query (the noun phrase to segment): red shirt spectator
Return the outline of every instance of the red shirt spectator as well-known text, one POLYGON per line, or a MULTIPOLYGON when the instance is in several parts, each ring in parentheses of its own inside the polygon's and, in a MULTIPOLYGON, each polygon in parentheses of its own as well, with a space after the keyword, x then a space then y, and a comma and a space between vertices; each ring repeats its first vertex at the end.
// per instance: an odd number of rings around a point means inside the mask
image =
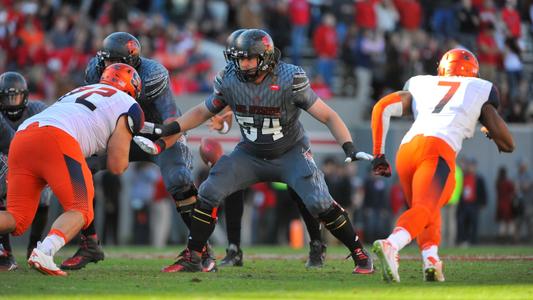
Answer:
POLYGON ((289 12, 291 17, 291 21, 293 25, 302 26, 306 26, 309 24, 310 18, 310 12, 309 5, 307 1, 308 0, 291 0, 289 4, 289 12))
POLYGON ((492 30, 486 28, 479 34, 477 40, 478 48, 478 60, 480 64, 498 65, 499 60, 499 56, 498 47, 495 39, 492 30))
POLYGON ((501 17, 506 26, 508 31, 508 35, 515 38, 519 38, 521 35, 521 25, 520 16, 517 10, 510 5, 506 5, 506 7, 502 9, 501 13, 501 17))
POLYGON ((380 0, 357 0, 355 4, 355 16, 356 25, 362 28, 371 29, 375 29, 377 24, 377 18, 375 10, 375 6, 380 0))
POLYGON ((313 45, 318 56, 324 58, 335 58, 337 55, 337 37, 335 27, 321 24, 315 31, 313 38, 313 45))
POLYGON ((400 23, 401 27, 407 30, 414 30, 419 29, 422 21, 422 9, 420 4, 418 0, 396 0, 395 3, 400 16, 400 23))

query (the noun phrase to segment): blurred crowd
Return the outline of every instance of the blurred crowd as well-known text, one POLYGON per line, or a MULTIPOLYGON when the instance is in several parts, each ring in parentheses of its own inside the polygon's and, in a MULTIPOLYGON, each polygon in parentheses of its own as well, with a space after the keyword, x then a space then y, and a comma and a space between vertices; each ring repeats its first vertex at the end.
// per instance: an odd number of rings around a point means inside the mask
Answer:
POLYGON ((209 92, 213 76, 213 57, 203 46, 207 40, 223 46, 228 33, 238 28, 262 28, 269 32, 286 60, 303 66, 311 76, 313 89, 324 99, 341 96, 351 99, 364 110, 364 117, 375 100, 388 91, 400 89, 407 78, 416 74, 435 74, 437 60, 444 51, 452 47, 463 46, 477 54, 481 67, 481 76, 499 85, 502 98, 501 112, 509 122, 527 122, 533 118, 533 107, 529 100, 533 91, 527 81, 531 76, 526 64, 533 64, 532 26, 533 0, 268 0, 192 0, 114 1, 81 0, 75 1, 47 0, 1 0, 0 5, 0 71, 18 70, 28 77, 33 98, 51 102, 73 87, 82 84, 86 63, 99 49, 104 37, 114 31, 127 31, 138 37, 142 45, 142 55, 156 59, 170 70, 172 89, 175 95, 209 92))

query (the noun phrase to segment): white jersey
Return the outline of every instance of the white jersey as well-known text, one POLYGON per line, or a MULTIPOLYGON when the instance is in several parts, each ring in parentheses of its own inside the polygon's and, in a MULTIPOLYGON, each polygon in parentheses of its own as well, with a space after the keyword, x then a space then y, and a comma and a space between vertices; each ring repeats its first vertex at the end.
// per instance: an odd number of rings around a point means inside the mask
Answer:
POLYGON ((80 145, 83 155, 86 157, 96 154, 101 154, 105 152, 109 138, 114 131, 118 120, 123 115, 127 115, 136 123, 144 119, 141 108, 135 100, 127 94, 112 86, 101 84, 95 84, 78 88, 68 93, 62 97, 55 103, 40 113, 28 119, 19 126, 19 131, 24 129, 32 123, 39 122, 39 126, 51 126, 62 129, 74 138, 80 145))
POLYGON ((408 80, 404 89, 410 92, 412 96, 412 110, 415 120, 412 126, 402 140, 402 144, 409 142, 414 136, 419 135, 439 137, 450 145, 457 154, 461 150, 463 140, 472 137, 484 103, 488 101, 493 87, 492 83, 482 79, 471 77, 448 77, 423 75, 413 77, 408 80))

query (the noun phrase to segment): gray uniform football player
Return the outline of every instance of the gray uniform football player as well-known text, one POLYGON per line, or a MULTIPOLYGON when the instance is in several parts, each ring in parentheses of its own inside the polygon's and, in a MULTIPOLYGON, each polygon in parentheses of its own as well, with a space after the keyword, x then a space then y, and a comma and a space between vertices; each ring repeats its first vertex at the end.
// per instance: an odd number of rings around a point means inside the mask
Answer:
POLYGON ((344 151, 348 160, 371 159, 371 155, 356 150, 349 131, 340 117, 313 92, 303 68, 279 61, 280 53, 267 33, 257 29, 248 29, 237 38, 235 48, 229 56, 238 67, 219 73, 214 82, 214 92, 204 102, 191 109, 173 123, 167 125, 162 129, 163 135, 186 131, 198 126, 226 107, 230 106, 240 127, 242 137, 240 142, 230 154, 221 158, 210 171, 208 178, 199 188, 199 198, 192 215, 191 232, 187 248, 173 265, 176 272, 190 272, 201 271, 200 252, 215 227, 217 208, 220 202, 232 193, 257 182, 268 181, 286 182, 300 196, 308 210, 322 221, 330 232, 347 246, 355 263, 354 273, 367 274, 374 272, 371 259, 357 237, 346 212, 332 198, 325 183, 323 174, 313 160, 308 138, 299 119, 302 109, 327 126, 344 151))

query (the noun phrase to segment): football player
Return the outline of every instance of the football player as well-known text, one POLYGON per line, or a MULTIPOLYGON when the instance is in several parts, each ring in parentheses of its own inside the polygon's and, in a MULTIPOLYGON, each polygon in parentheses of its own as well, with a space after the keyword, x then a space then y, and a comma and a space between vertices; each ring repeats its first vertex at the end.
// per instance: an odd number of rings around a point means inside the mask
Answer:
POLYGON ((393 231, 387 239, 374 241, 373 249, 382 263, 383 276, 386 281, 399 282, 399 251, 416 238, 422 255, 424 280, 429 281, 444 281, 443 264, 438 255, 441 221, 440 208, 448 202, 453 192, 455 184, 455 159, 461 149, 463 140, 472 137, 478 120, 485 126, 484 130, 496 144, 500 152, 512 152, 514 148, 514 141, 505 123, 497 112, 499 97, 497 89, 491 82, 478 78, 479 65, 477 59, 470 51, 458 48, 450 50, 444 54, 439 63, 437 76, 428 75, 411 77, 406 83, 403 91, 392 93, 379 100, 373 108, 372 121, 373 150, 375 157, 373 161, 374 174, 389 177, 391 173, 391 168, 385 156, 385 141, 391 116, 414 115, 414 122, 404 137, 397 153, 396 165, 401 185, 409 207, 399 218, 393 231))
POLYGON ((63 276, 68 275, 56 266, 53 257, 79 230, 88 226, 93 220, 93 204, 94 190, 91 172, 84 158, 95 154, 107 152, 107 169, 114 174, 121 174, 128 166, 128 158, 132 137, 144 126, 144 113, 135 99, 139 97, 142 85, 138 74, 131 66, 124 64, 112 64, 104 70, 99 83, 78 88, 61 97, 57 102, 42 112, 29 118, 20 125, 11 143, 8 159, 7 210, 0 212, 0 233, 10 233, 14 235, 20 235, 26 231, 33 219, 39 203, 40 194, 46 185, 50 186, 65 211, 55 220, 47 237, 34 248, 28 260, 29 266, 47 275, 63 276))
MULTIPOLYGON (((26 81, 22 75, 16 72, 7 72, 0 75, 0 118, 0 150, 1 154, 0 163, 5 171, 0 173, 0 206, 0 210, 5 210, 5 203, 6 189, 5 189, 7 170, 7 155, 9 150, 9 146, 18 127, 23 122, 30 117, 42 111, 46 108, 45 104, 39 101, 28 101, 28 96, 29 92, 26 81)), ((47 221, 49 204, 51 196, 51 192, 48 187, 42 192, 40 201, 34 221, 31 228, 30 237, 27 249, 27 259, 37 243, 42 237, 47 221)), ((12 251, 9 234, 0 234, 0 271, 10 271, 14 270, 18 267, 12 251)))
MULTIPOLYGON (((226 255, 219 263, 219 267, 230 266, 243 266, 243 253, 240 244, 241 225, 244 206, 244 196, 243 191, 239 191, 232 194, 226 198, 225 204, 226 229, 228 241, 228 247, 226 250, 226 255)), ((319 222, 311 215, 298 195, 290 186, 288 190, 290 196, 296 203, 306 226, 310 239, 310 249, 306 267, 311 268, 319 268, 323 266, 325 258, 326 246, 322 240, 319 222)), ((223 134, 227 133, 231 129, 233 113, 228 106, 222 114, 213 116, 208 124, 209 128, 223 134)), ((228 64, 226 68, 234 68, 235 64, 231 57, 235 49, 235 42, 238 36, 246 30, 240 29, 235 31, 228 37, 226 50, 224 55, 228 64)))
MULTIPOLYGON (((87 67, 85 80, 89 84, 97 82, 102 72, 107 65, 118 62, 128 64, 136 69, 141 79, 143 86, 139 101, 147 121, 155 123, 162 123, 181 115, 175 103, 169 84, 169 74, 165 67, 158 62, 141 56, 141 46, 138 40, 130 34, 125 32, 116 32, 111 34, 104 39, 102 48, 95 57, 91 59, 87 67)), ((161 150, 165 149, 159 156, 151 156, 142 151, 134 142, 131 147, 130 161, 151 161, 159 166, 167 190, 174 200, 178 211, 186 225, 190 227, 190 214, 196 200, 197 190, 194 184, 192 173, 192 156, 186 142, 185 136, 158 141, 161 150)), ((87 263, 100 261, 104 259, 104 253, 99 245, 94 225, 90 224, 86 229, 82 231, 80 247, 74 255, 62 263, 61 268, 73 270, 83 268, 87 263)), ((209 247, 203 253, 203 261, 206 271, 215 271, 215 259, 209 247)), ((87 159, 93 173, 105 168, 105 155, 87 159)), ((163 272, 172 272, 172 270, 164 269, 163 272)), ((150 134, 145 137, 155 139, 150 134)))
POLYGON ((189 130, 198 126, 228 106, 233 110, 241 131, 242 140, 230 154, 221 158, 212 168, 208 177, 199 188, 199 199, 193 210, 190 236, 187 247, 174 265, 178 272, 201 272, 201 251, 215 227, 217 207, 227 196, 256 182, 277 181, 286 183, 295 190, 311 213, 322 221, 327 229, 347 247, 355 263, 354 274, 373 274, 373 265, 370 257, 360 242, 344 209, 334 201, 328 191, 323 174, 316 165, 313 159, 308 138, 299 119, 301 111, 305 111, 328 127, 346 154, 348 161, 360 159, 372 159, 371 155, 356 150, 349 131, 338 115, 317 96, 310 87, 308 78, 302 68, 279 60, 281 54, 267 33, 258 29, 248 29, 238 36, 230 58, 235 64, 235 68, 229 68, 219 73, 214 82, 214 92, 202 103, 193 108, 175 121, 164 126, 160 131, 165 135, 189 130))

